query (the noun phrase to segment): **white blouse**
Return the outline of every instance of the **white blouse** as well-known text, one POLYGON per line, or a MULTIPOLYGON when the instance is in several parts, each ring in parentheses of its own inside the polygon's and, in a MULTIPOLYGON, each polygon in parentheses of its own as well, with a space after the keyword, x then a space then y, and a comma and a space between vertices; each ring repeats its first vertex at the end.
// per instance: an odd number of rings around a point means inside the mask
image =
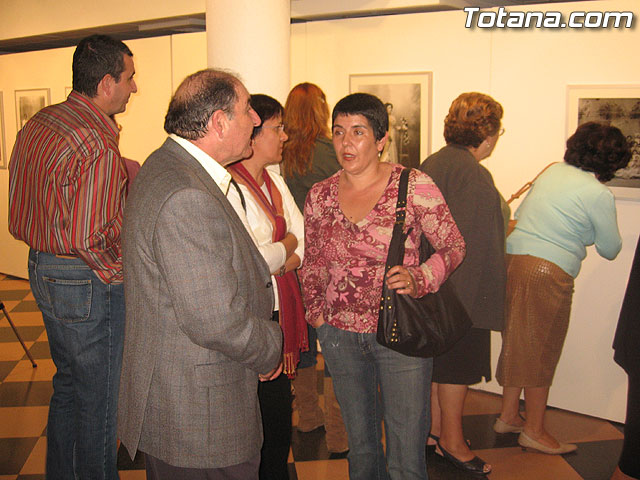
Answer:
MULTIPOLYGON (((230 185, 227 194, 227 198, 242 221, 259 251, 268 265, 271 272, 277 272, 286 262, 286 250, 282 242, 272 242, 273 226, 261 207, 257 204, 253 196, 244 185, 239 185, 246 204, 246 212, 243 207, 240 196, 234 185, 230 185)), ((281 194, 283 206, 283 212, 288 231, 296 237, 299 242, 295 251, 302 262, 304 251, 304 220, 282 176, 267 169, 269 175, 274 185, 281 194)), ((275 299, 275 310, 279 310, 279 305, 276 282, 272 275, 275 299)), ((269 199, 270 197, 265 185, 263 183, 263 191, 269 199)))

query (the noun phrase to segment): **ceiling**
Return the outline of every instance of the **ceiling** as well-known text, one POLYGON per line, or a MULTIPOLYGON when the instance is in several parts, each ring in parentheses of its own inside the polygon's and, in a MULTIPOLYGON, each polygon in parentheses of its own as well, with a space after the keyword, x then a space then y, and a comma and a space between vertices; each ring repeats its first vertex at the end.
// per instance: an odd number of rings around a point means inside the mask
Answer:
MULTIPOLYGON (((110 35, 121 40, 127 40, 176 34, 205 31, 205 12, 197 14, 94 27, 83 29, 17 38, 0 40, 0 55, 7 54, 74 46, 83 38, 91 34, 97 33, 110 35)), ((448 10, 460 10, 466 7, 490 8, 503 6, 507 7, 542 4, 563 3, 574 1, 593 1, 591 0, 450 0, 422 6, 368 10, 346 11, 328 11, 310 14, 295 14, 293 7, 291 23, 297 23, 323 20, 429 12, 448 10)))

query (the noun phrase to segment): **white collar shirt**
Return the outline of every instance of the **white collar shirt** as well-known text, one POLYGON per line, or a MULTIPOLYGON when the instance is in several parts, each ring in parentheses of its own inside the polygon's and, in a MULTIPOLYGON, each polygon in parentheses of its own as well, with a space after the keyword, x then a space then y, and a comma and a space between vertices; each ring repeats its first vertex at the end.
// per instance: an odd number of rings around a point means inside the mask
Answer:
POLYGON ((230 173, 214 159, 190 141, 174 134, 168 136, 182 147, 199 162, 225 195, 227 194, 231 179, 230 173))

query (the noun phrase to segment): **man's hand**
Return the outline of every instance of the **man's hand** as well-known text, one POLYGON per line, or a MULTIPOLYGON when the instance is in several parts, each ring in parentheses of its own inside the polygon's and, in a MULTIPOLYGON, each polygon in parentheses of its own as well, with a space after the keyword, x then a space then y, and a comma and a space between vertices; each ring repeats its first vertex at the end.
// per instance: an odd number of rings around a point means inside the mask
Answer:
POLYGON ((270 381, 276 379, 281 373, 283 369, 283 364, 282 359, 277 366, 270 372, 267 374, 259 374, 259 380, 262 382, 270 381))

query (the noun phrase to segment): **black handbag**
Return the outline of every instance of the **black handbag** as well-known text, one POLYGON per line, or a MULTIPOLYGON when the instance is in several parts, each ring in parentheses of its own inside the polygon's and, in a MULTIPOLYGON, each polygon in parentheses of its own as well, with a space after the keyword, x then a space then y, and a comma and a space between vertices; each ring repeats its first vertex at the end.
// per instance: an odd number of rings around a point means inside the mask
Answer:
MULTIPOLYGON (((471 327, 472 323, 466 310, 458 298, 453 284, 447 280, 440 287, 438 291, 416 299, 406 294, 399 294, 394 290, 388 288, 384 279, 379 314, 377 332, 377 343, 408 356, 423 357, 432 357, 440 355, 452 347, 471 327)), ((389 248, 385 269, 385 275, 392 266, 403 264, 405 247, 405 242, 412 229, 404 233, 409 169, 404 169, 400 176, 398 198, 396 208, 396 219, 389 248)), ((422 233, 420 248, 420 264, 425 261, 436 251, 422 233)))

